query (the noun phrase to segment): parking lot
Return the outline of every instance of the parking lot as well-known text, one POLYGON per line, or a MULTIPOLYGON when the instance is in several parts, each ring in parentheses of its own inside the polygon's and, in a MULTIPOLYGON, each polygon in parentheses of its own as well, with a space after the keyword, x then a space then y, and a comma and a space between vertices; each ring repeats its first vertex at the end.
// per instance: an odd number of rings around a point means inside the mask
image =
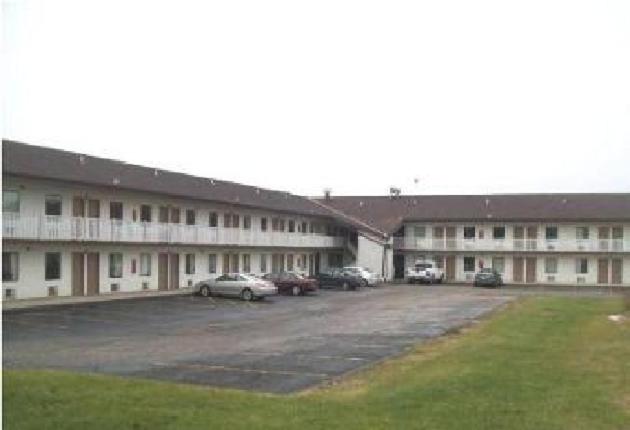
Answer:
POLYGON ((306 297, 276 297, 259 302, 248 303, 231 299, 180 296, 96 303, 4 313, 3 363, 6 368, 46 368, 108 373, 126 376, 281 393, 292 392, 330 381, 343 374, 397 354, 416 344, 467 324, 512 299, 514 295, 504 291, 478 290, 468 287, 401 285, 386 285, 376 288, 364 288, 359 291, 320 290, 318 294, 306 297))

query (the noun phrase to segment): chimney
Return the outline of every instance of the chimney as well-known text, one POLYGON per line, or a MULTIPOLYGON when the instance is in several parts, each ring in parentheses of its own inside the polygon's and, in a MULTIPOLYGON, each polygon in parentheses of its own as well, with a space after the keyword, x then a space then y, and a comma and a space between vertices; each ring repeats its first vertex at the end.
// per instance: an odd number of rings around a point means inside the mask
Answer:
POLYGON ((332 196, 331 197, 332 189, 330 188, 324 188, 324 196, 325 200, 331 200, 332 196))

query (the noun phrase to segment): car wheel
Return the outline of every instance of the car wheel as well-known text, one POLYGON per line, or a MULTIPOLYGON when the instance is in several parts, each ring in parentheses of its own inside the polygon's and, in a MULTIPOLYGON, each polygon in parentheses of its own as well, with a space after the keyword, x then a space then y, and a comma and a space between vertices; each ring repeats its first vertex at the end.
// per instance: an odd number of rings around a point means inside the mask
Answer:
POLYGON ((210 297, 211 295, 211 291, 209 287, 210 286, 204 285, 200 288, 200 292, 201 296, 206 297, 210 297))
POLYGON ((362 279, 360 283, 362 287, 367 287, 368 285, 368 281, 364 279, 362 279))
POLYGON ((255 297, 252 291, 248 288, 246 288, 241 292, 241 296, 242 300, 247 301, 252 301, 256 298, 255 297))
POLYGON ((298 286, 293 286, 291 291, 293 296, 298 296, 302 294, 302 291, 300 287, 298 286))

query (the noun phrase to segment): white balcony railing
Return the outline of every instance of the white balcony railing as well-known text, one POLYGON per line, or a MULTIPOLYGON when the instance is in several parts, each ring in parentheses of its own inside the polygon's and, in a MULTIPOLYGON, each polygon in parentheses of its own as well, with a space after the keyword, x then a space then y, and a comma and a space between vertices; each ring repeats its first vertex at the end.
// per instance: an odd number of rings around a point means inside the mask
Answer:
POLYGON ((262 231, 253 229, 231 228, 214 228, 198 225, 169 224, 136 222, 126 222, 117 220, 52 216, 32 217, 22 217, 11 214, 3 214, 3 239, 14 239, 56 241, 85 241, 108 242, 149 243, 228 245, 249 246, 268 246, 329 248, 344 247, 346 238, 311 233, 262 231))
POLYGON ((548 240, 544 239, 506 239, 502 240, 490 239, 457 239, 449 238, 433 239, 410 237, 394 237, 394 248, 400 250, 447 251, 513 251, 572 252, 630 252, 630 240, 618 239, 548 240))

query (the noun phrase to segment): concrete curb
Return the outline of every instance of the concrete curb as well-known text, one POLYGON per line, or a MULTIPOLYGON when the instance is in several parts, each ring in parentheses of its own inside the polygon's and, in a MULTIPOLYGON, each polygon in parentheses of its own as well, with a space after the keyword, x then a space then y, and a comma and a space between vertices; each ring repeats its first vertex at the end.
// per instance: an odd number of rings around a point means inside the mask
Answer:
POLYGON ((153 298, 187 295, 191 294, 192 289, 188 287, 179 289, 166 291, 150 291, 104 294, 96 296, 87 296, 75 297, 73 296, 65 297, 27 299, 21 299, 2 302, 2 312, 14 312, 18 311, 63 306, 67 306, 82 305, 123 300, 135 300, 153 298))

